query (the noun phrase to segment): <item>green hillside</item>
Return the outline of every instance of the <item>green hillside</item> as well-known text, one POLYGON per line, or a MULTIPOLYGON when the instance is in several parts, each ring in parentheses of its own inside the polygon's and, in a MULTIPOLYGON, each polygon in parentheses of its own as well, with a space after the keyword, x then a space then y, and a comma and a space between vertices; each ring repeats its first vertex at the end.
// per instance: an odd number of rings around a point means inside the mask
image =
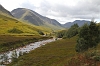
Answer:
POLYGON ((0 15, 0 34, 27 34, 38 35, 38 32, 36 31, 40 30, 44 32, 44 33, 48 33, 51 32, 51 29, 43 27, 36 26, 32 25, 26 24, 17 20, 13 18, 7 17, 3 15, 0 15), (15 28, 17 31, 21 31, 21 33, 16 32, 12 32, 12 33, 8 31, 12 31, 11 30, 13 31, 15 28))

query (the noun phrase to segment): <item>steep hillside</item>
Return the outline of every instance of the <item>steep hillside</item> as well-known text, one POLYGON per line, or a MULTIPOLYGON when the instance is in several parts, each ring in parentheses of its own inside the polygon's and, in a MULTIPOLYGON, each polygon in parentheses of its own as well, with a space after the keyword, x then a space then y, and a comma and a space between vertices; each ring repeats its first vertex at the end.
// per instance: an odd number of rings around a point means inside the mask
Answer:
MULTIPOLYGON (((52 30, 49 28, 39 26, 33 25, 28 24, 24 22, 22 22, 13 17, 12 14, 1 5, 0 6, 0 34, 26 34, 24 35, 28 34, 26 35, 30 34, 35 35, 39 35, 39 32, 37 31, 41 31, 45 33, 50 33, 52 30)), ((39 20, 39 18, 34 18, 38 20, 39 20)), ((21 14, 20 11, 19 13, 21 14)), ((30 15, 31 15, 31 14, 30 13, 30 15)), ((41 21, 42 20, 40 20, 40 21, 41 21)))
POLYGON ((22 8, 17 8, 19 9, 16 9, 11 12, 14 16, 15 17, 21 20, 25 20, 35 25, 39 25, 38 26, 43 24, 43 22, 40 18, 39 20, 39 16, 38 18, 34 13, 33 14, 30 10, 22 8))
POLYGON ((0 4, 0 14, 12 17, 13 15, 7 10, 0 4))
POLYGON ((90 21, 82 20, 75 20, 74 22, 70 22, 63 24, 64 27, 69 28, 73 25, 77 23, 80 27, 81 26, 85 24, 85 23, 90 24, 90 21))
POLYGON ((45 17, 31 10, 23 8, 17 8, 19 9, 15 9, 11 12, 13 15, 13 16, 21 20, 24 20, 32 24, 39 26, 43 26, 48 27, 52 29, 62 29, 62 25, 58 22, 56 20, 45 17))
POLYGON ((39 35, 38 32, 38 30, 40 30, 47 33, 51 32, 51 29, 43 27, 33 26, 35 25, 29 25, 19 21, 13 18, 7 17, 3 15, 0 15, 0 34, 26 34, 39 35), (42 30, 42 28, 43 28, 43 29, 42 30))

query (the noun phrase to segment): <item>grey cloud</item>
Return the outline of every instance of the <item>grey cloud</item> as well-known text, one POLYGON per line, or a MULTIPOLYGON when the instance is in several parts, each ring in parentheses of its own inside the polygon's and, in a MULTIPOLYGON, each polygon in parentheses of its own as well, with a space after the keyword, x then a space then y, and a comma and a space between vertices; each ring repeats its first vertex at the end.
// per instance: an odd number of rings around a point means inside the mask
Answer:
POLYGON ((22 2, 21 7, 34 10, 38 8, 35 6, 33 5, 35 4, 32 4, 28 1, 27 1, 23 3, 22 2))
POLYGON ((51 4, 45 0, 41 2, 40 7, 37 8, 39 9, 41 14, 46 15, 48 15, 48 11, 49 12, 51 8, 51 4))
MULTIPOLYGON (((60 10, 60 12, 61 16, 69 18, 67 17, 69 17, 73 19, 77 18, 75 19, 79 18, 80 19, 91 19, 89 20, 93 19, 91 18, 100 19, 100 1, 98 0, 91 1, 93 0, 90 1, 92 2, 88 1, 90 2, 85 1, 83 2, 79 2, 78 5, 72 7, 61 5, 63 6, 59 5, 57 6, 60 6, 56 8, 59 10, 60 10)), ((56 11, 57 13, 57 10, 56 11)), ((59 15, 59 17, 60 17, 60 16, 59 15)))
POLYGON ((100 0, 78 0, 80 1, 76 4, 78 5, 72 6, 63 5, 63 2, 61 6, 61 4, 57 4, 53 5, 47 1, 45 0, 41 2, 40 7, 36 7, 32 5, 34 4, 26 3, 24 3, 23 6, 26 7, 31 8, 33 10, 39 11, 37 12, 40 13, 40 14, 46 16, 48 15, 56 17, 60 18, 58 17, 65 18, 69 18, 69 17, 73 19, 77 18, 84 19, 90 19, 94 17, 94 18, 98 19, 100 14, 100 0))

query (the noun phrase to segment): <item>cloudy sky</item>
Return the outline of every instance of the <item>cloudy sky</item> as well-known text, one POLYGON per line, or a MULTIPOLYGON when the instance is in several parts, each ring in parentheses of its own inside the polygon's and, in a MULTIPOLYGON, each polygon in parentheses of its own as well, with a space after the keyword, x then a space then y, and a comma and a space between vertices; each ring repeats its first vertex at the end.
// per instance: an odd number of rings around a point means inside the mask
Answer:
POLYGON ((20 8, 27 8, 35 11, 40 14, 44 16, 46 16, 50 18, 55 19, 61 23, 64 24, 64 23, 73 21, 77 19, 84 20, 82 19, 87 20, 91 20, 92 18, 96 19, 94 20, 98 22, 99 20, 100 22, 100 0, 0 0, 0 4, 6 8, 7 10, 12 11, 13 9, 20 8))

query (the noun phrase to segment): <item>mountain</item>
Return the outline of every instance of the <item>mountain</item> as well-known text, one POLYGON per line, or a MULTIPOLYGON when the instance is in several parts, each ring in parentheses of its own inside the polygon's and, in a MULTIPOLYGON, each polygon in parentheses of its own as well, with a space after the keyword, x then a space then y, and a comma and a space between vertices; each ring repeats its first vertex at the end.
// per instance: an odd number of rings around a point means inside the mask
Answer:
POLYGON ((43 22, 40 18, 39 20, 39 17, 38 17, 30 10, 23 8, 17 8, 19 9, 15 9, 12 11, 11 12, 13 16, 21 20, 25 20, 35 25, 39 25, 38 26, 43 24, 43 22))
POLYGON ((84 20, 76 20, 73 22, 68 22, 62 25, 65 26, 63 27, 69 28, 73 25, 77 23, 80 27, 81 26, 85 24, 85 23, 90 24, 90 21, 84 20))
POLYGON ((4 15, 1 15, 0 13, 0 35, 3 34, 8 34, 6 35, 11 34, 16 34, 29 35, 39 35, 38 31, 42 31, 44 33, 49 33, 53 31, 51 29, 39 26, 31 25, 17 20, 13 18, 8 17, 4 15))
POLYGON ((14 34, 12 35, 16 34, 29 35, 40 35, 39 32, 40 31, 42 31, 44 33, 49 33, 53 31, 49 28, 43 27, 41 26, 31 25, 27 23, 20 21, 13 17, 13 15, 1 5, 0 6, 0 35, 3 34, 8 34, 6 35, 10 34, 14 34))
POLYGON ((13 17, 13 15, 7 10, 0 4, 0 14, 3 15, 13 17))
POLYGON ((37 13, 36 12, 29 9, 23 8, 19 8, 15 9, 12 11, 11 12, 13 16, 21 20, 27 21, 29 23, 39 26, 43 26, 48 27, 52 29, 62 29, 62 25, 57 21, 55 19, 51 19, 43 16, 37 13))

